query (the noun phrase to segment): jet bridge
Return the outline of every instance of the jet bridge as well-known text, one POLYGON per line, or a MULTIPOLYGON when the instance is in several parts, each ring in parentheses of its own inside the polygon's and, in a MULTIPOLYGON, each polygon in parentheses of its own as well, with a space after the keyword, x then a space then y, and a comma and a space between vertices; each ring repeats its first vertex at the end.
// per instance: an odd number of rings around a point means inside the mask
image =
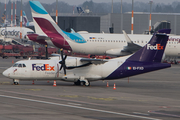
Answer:
MULTIPOLYGON (((157 31, 161 29, 171 29, 171 23, 168 21, 164 20, 164 21, 157 22, 153 25, 151 30, 150 33, 152 34, 157 31)), ((149 34, 149 31, 146 31, 143 33, 148 34, 149 34)))

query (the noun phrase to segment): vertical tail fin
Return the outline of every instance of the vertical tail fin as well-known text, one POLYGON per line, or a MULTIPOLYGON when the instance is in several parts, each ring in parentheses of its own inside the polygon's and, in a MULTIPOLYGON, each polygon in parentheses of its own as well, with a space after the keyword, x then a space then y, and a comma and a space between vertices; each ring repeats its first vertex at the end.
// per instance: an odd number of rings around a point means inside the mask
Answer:
POLYGON ((133 61, 151 62, 161 62, 163 54, 164 54, 164 52, 168 39, 167 33, 168 34, 169 34, 171 30, 169 29, 165 29, 161 30, 157 31, 159 32, 154 33, 154 34, 148 44, 147 44, 142 48, 126 60, 133 61))
POLYGON ((25 11, 23 11, 23 24, 24 26, 28 26, 28 24, 29 22, 25 13, 25 11))
POLYGON ((33 20, 35 28, 35 30, 37 34, 49 36, 51 34, 57 34, 61 36, 58 36, 63 38, 64 37, 63 34, 62 30, 59 27, 55 22, 44 8, 39 1, 29 1, 31 9, 33 20))
POLYGON ((77 7, 77 10, 79 14, 80 14, 84 13, 83 9, 81 7, 77 7))
POLYGON ((41 36, 49 37, 50 39, 49 43, 50 43, 51 46, 52 44, 57 47, 59 48, 68 49, 66 50, 71 50, 71 48, 66 40, 69 39, 67 35, 66 35, 64 31, 62 31, 56 23, 51 17, 45 9, 41 4, 39 1, 29 1, 31 9, 31 11, 33 19, 35 30, 38 35, 41 36))

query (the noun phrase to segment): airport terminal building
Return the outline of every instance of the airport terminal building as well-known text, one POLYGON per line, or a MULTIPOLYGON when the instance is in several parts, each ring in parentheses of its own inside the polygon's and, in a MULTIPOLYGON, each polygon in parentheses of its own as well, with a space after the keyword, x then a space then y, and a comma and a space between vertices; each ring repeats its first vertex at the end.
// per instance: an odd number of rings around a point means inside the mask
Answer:
MULTIPOLYGON (((118 13, 114 13, 103 15, 92 15, 94 14, 88 15, 77 15, 72 15, 74 14, 69 15, 63 14, 59 14, 58 19, 58 25, 64 30, 70 32, 70 28, 73 28, 76 32, 81 31, 87 31, 91 33, 99 33, 103 32, 106 33, 110 33, 110 29, 108 28, 113 28, 113 33, 122 33, 122 30, 125 30, 129 35, 131 32, 131 12, 127 12, 129 13, 124 13, 122 14, 118 13)), ((152 28, 156 30, 156 29, 171 28, 172 30, 172 34, 180 35, 180 13, 152 13, 151 22, 152 28)), ((142 34, 148 31, 149 27, 149 13, 138 12, 134 12, 134 29, 133 33, 136 34, 142 34)), ((51 14, 54 20, 55 18, 55 14, 51 14)))

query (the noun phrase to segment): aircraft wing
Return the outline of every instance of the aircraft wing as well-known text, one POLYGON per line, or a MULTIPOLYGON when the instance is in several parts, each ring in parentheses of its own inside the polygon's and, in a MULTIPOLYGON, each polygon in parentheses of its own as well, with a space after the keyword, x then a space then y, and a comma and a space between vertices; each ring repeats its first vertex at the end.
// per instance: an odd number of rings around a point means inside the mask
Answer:
MULTIPOLYGON (((83 63, 83 61, 86 65, 87 63, 90 64, 88 63, 93 64, 104 64, 104 63, 109 61, 104 59, 99 59, 85 58, 80 58, 79 61, 83 63)), ((60 54, 52 54, 50 55, 54 57, 51 58, 56 57, 60 57, 60 54)), ((72 57, 71 56, 71 58, 72 58, 72 57)))
POLYGON ((122 31, 124 35, 127 42, 127 46, 125 46, 123 50, 121 52, 133 53, 137 51, 142 48, 142 47, 138 45, 133 43, 131 39, 129 37, 124 30, 122 31))
POLYGON ((103 63, 108 62, 108 60, 100 59, 95 59, 85 58, 81 58, 80 61, 83 62, 88 62, 94 64, 105 64, 103 63))

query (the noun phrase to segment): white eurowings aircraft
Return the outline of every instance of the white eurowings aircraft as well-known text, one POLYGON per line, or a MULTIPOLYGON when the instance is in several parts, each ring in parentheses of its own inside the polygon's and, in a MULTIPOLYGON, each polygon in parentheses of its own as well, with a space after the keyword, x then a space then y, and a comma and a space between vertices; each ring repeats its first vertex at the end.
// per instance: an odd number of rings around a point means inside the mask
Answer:
MULTIPOLYGON (((29 1, 32 13, 32 15, 35 27, 36 34, 31 34, 27 35, 28 38, 33 41, 43 44, 65 49, 77 53, 89 54, 102 55, 107 55, 122 56, 131 54, 138 50, 147 43, 148 43, 152 35, 128 35, 132 41, 126 41, 126 37, 122 34, 111 34, 99 33, 75 32, 69 33, 62 30, 59 27, 54 21, 44 8, 40 3, 39 1, 29 1)), ((167 56, 180 56, 180 36, 171 36, 168 42, 167 49, 166 47, 165 54, 167 56)))
POLYGON ((167 33, 169 33, 170 29, 161 30, 154 34, 150 41, 143 47, 138 51, 132 55, 106 60, 108 59, 92 59, 76 57, 66 57, 68 56, 63 57, 63 51, 61 51, 61 57, 55 57, 48 60, 22 60, 15 63, 14 65, 3 72, 3 75, 14 80, 14 84, 18 84, 20 79, 21 80, 61 80, 69 82, 73 82, 77 85, 80 85, 82 83, 87 86, 89 86, 91 81, 103 80, 107 80, 123 78, 140 74, 170 67, 172 65, 165 63, 161 63, 161 61, 168 39, 167 33), (64 71, 60 70, 63 68, 64 71))
POLYGON ((24 39, 27 34, 33 34, 34 32, 34 31, 28 28, 24 27, 20 28, 19 26, 17 27, 1 27, 0 30, 0 35, 1 37, 5 37, 15 39, 20 39, 20 31, 22 34, 22 39, 24 39))

